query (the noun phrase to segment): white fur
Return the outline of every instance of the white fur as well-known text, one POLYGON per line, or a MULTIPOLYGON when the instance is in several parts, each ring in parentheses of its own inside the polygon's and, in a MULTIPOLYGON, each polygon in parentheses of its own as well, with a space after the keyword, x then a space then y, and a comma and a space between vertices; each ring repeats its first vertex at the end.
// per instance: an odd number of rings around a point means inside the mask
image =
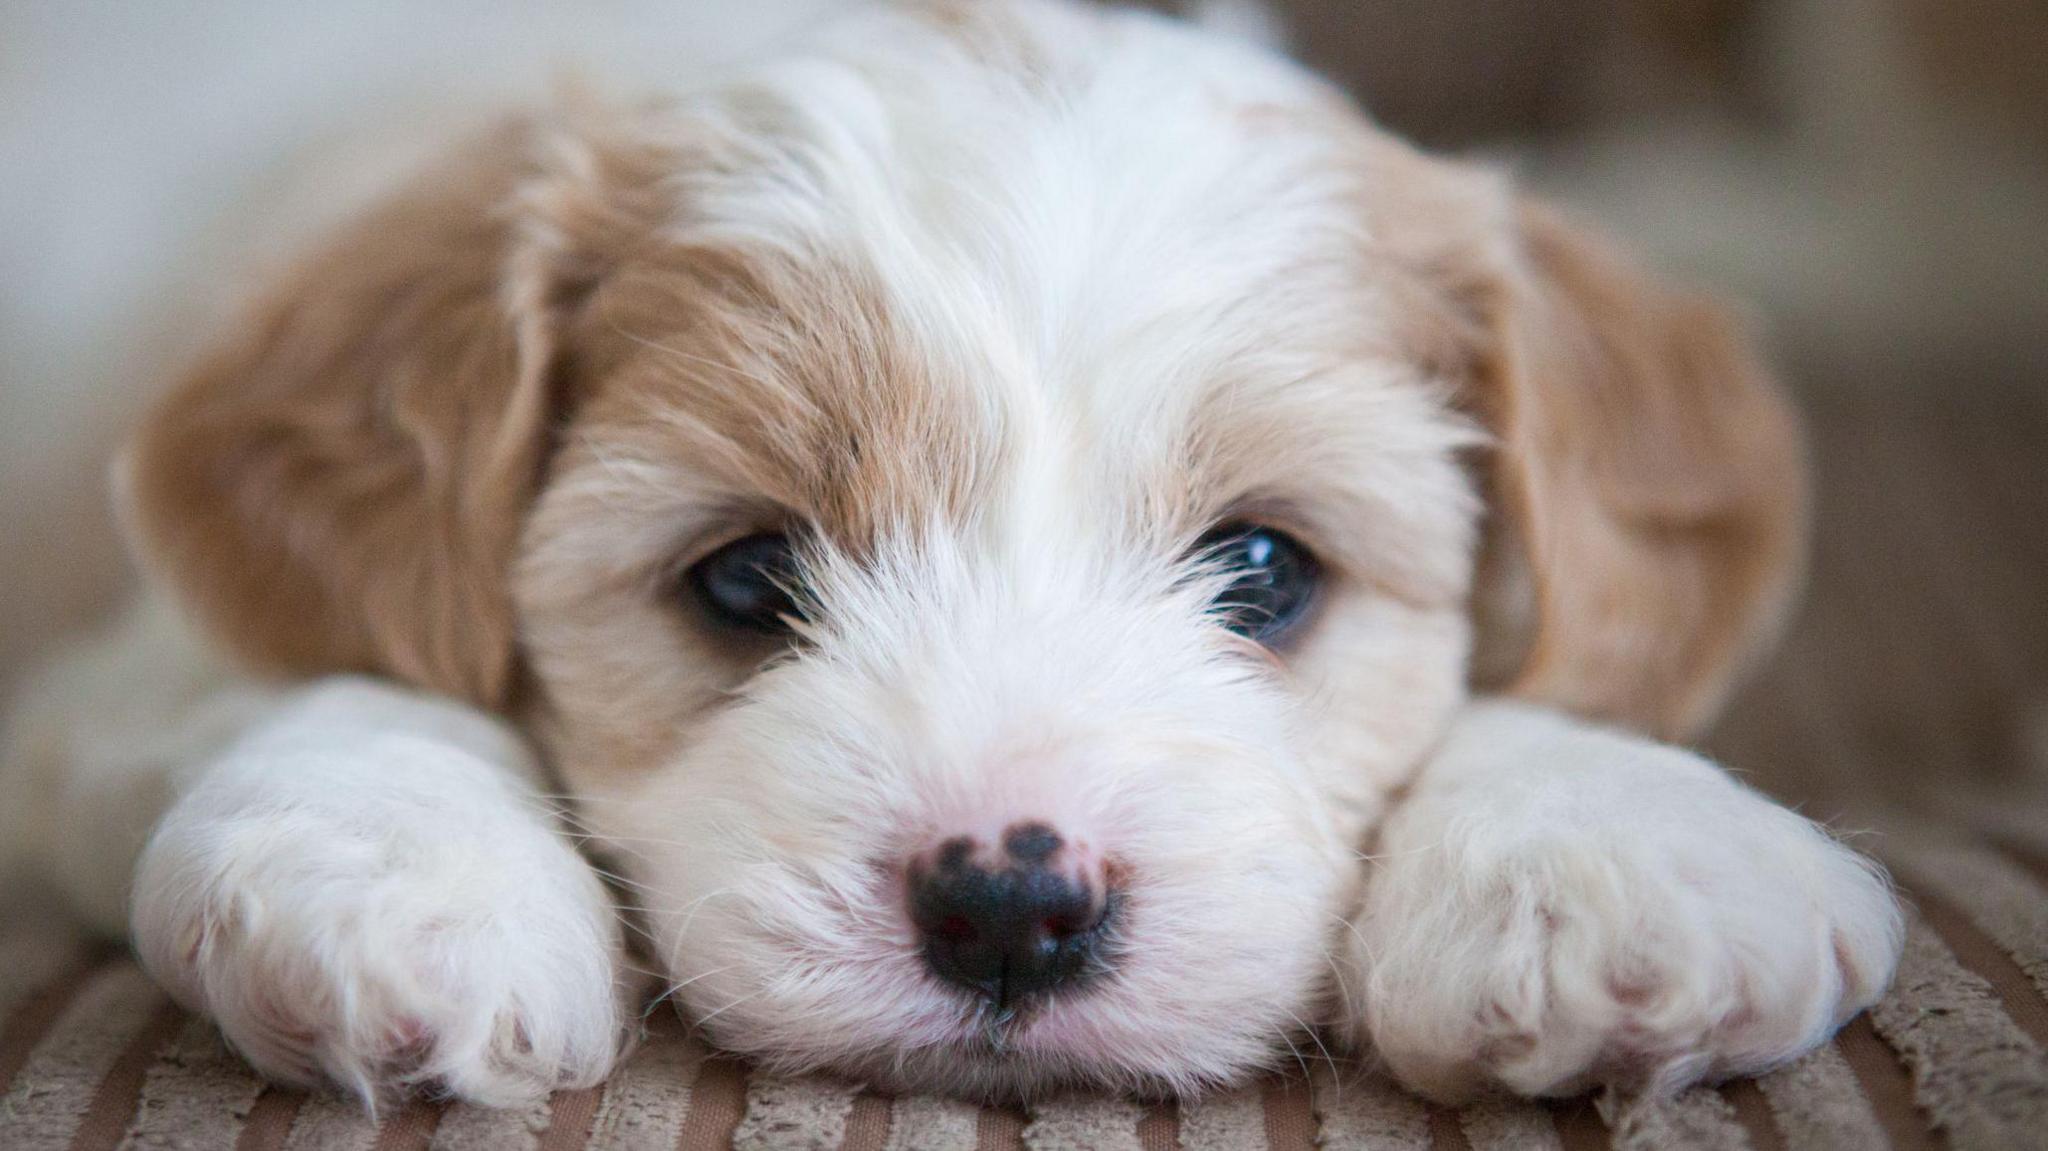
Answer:
POLYGON ((622 966, 621 925, 601 885, 537 797, 539 770, 518 737, 476 712, 368 680, 337 679, 298 692, 212 764, 160 823, 136 871, 132 935, 144 966, 186 1006, 215 1018, 231 1043, 263 1073, 293 1084, 338 1083, 371 1102, 396 1087, 429 1087, 500 1106, 602 1078, 622 1043, 629 981, 622 966))
POLYGON ((1494 1086, 1532 1095, 1569 1094, 1602 1082, 1664 1090, 1700 1079, 1762 1071, 1803 1053, 1868 1004, 1888 985, 1901 942, 1901 916, 1881 871, 1813 824, 1741 785, 1713 765, 1682 750, 1591 727, 1535 707, 1495 701, 1469 707, 1382 834, 1350 952, 1353 1035, 1375 1047, 1402 1080, 1449 1099, 1494 1086))

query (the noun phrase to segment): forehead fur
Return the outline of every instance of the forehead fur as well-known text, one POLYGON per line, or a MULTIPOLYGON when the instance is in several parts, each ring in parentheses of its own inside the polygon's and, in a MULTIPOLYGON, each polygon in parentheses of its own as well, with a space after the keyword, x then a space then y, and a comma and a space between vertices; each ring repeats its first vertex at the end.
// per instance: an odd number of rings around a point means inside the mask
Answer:
POLYGON ((640 125, 663 162, 657 235, 599 293, 590 324, 612 379, 582 421, 612 481, 630 461, 658 488, 705 508, 777 507, 855 546, 893 524, 956 523, 1016 539, 1182 537, 1239 511, 1289 519, 1335 546, 1372 550, 1371 525, 1435 529, 1446 546, 1372 556, 1372 577, 1419 594, 1461 595, 1464 508, 1445 509, 1441 492, 1460 490, 1448 456, 1465 437, 1390 318, 1406 304, 1376 250, 1367 131, 1319 82, 1265 57, 1138 14, 982 3, 890 11, 839 29, 817 49, 680 105, 640 125))

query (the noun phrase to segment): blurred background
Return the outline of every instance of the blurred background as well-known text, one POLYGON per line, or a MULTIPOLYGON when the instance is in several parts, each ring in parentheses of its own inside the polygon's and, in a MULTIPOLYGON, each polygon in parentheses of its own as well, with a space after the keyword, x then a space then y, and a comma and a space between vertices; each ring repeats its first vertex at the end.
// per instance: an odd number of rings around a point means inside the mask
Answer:
MULTIPOLYGON (((2019 819, 2048 776, 2048 189, 2048 5, 2035 0, 1275 0, 1273 25, 1295 53, 1350 88, 1389 127, 1429 146, 1489 157, 1663 269, 1748 303, 1810 424, 1819 495, 1812 584, 1785 646, 1736 701, 1710 746, 1766 786, 1822 814, 1895 800, 1991 820, 2019 819)), ((618 89, 693 83, 772 48, 845 0, 461 0, 278 5, 255 1, 0 0, 0 592, 0 683, 54 636, 95 616, 119 593, 118 545, 104 505, 103 460, 138 400, 295 241, 404 159, 390 141, 511 99, 534 99, 564 67, 618 89)), ((1227 3, 1225 16, 1256 26, 1257 12, 1227 3)))
POLYGON ((1785 644, 1731 705, 1709 748, 1765 786, 1823 816, 1899 806, 2035 841, 2048 821, 2048 594, 2048 5, 2035 0, 1297 0, 1285 4, 1298 54, 1344 80, 1385 123, 1433 146, 1496 155, 1531 184, 1672 274, 1709 286, 1749 305, 1807 421, 1818 491, 1810 586, 1785 644))

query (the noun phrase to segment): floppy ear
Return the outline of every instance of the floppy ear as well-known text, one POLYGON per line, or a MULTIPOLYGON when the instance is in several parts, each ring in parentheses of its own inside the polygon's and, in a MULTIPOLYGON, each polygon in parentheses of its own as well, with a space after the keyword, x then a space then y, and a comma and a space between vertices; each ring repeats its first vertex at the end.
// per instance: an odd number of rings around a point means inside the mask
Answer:
POLYGON ((1737 325, 1715 307, 1656 285, 1542 208, 1518 208, 1508 269, 1487 295, 1473 407, 1496 439, 1486 476, 1491 518, 1475 596, 1479 644, 1474 669, 1484 685, 1671 739, 1696 734, 1716 710, 1737 674, 1778 629, 1802 569, 1807 487, 1796 422, 1737 325))
POLYGON ((561 409, 562 326, 602 269, 584 242, 617 222, 591 207, 604 165, 586 165, 581 188, 567 188, 541 171, 535 127, 520 124, 492 133, 353 225, 295 270, 235 336, 211 352, 154 407, 129 446, 121 473, 129 527, 147 565, 229 649, 259 670, 290 676, 354 670, 388 675, 483 705, 502 706, 513 680, 515 640, 507 583, 511 555, 561 409))

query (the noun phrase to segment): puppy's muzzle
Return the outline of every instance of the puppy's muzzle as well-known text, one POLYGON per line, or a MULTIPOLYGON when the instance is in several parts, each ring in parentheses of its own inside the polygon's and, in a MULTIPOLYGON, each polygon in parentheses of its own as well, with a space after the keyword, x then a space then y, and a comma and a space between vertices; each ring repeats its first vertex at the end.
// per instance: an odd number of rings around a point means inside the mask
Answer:
POLYGON ((1029 998, 1075 986, 1108 969, 1118 898, 1099 859, 1067 843, 1051 826, 1036 822, 1012 825, 994 846, 967 836, 951 838, 910 864, 908 876, 912 919, 922 939, 927 965, 943 980, 976 992, 998 1010, 1010 1011, 1029 998))

